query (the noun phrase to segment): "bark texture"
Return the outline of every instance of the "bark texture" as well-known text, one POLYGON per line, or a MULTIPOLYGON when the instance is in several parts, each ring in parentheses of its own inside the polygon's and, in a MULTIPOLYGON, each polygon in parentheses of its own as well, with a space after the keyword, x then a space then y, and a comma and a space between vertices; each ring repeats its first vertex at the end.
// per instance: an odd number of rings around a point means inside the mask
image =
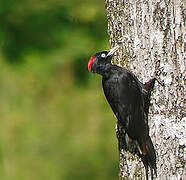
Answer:
MULTIPOLYGON (((157 179, 166 180, 186 180, 186 137, 185 96, 186 88, 185 84, 186 76, 185 66, 186 60, 186 0, 106 0, 106 7, 108 22, 108 30, 110 37, 110 41, 112 48, 120 38, 125 37, 125 41, 119 50, 114 63, 124 66, 136 74, 139 79, 144 83, 154 75, 155 69, 160 69, 161 73, 159 77, 165 86, 156 83, 152 98, 152 105, 150 110, 149 119, 150 134, 157 153, 157 159, 158 175, 157 179)), ((121 179, 145 179, 145 171, 142 163, 137 156, 133 155, 121 148, 120 153, 120 175, 121 179)))

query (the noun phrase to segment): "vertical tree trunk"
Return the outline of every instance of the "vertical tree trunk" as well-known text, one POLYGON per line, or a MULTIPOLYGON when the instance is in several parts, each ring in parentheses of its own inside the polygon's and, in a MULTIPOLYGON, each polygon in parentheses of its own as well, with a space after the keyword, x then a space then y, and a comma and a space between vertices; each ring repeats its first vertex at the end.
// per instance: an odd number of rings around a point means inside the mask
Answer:
MULTIPOLYGON (((185 103, 185 79, 186 75, 185 68, 186 58, 185 54, 186 48, 186 1, 182 0, 106 0, 106 8, 108 20, 108 30, 112 48, 121 37, 125 37, 125 41, 122 45, 114 61, 116 63, 127 68, 136 74, 139 79, 143 82, 145 82, 151 78, 157 68, 162 72, 159 78, 164 82, 165 86, 156 83, 151 102, 152 102, 152 106, 150 110, 149 120, 150 134, 157 153, 157 159, 158 175, 157 179, 177 180, 186 179, 186 170, 185 166, 186 162, 186 130, 185 103)), ((145 172, 143 164, 139 158, 122 149, 120 152, 120 175, 121 179, 145 179, 145 172)))

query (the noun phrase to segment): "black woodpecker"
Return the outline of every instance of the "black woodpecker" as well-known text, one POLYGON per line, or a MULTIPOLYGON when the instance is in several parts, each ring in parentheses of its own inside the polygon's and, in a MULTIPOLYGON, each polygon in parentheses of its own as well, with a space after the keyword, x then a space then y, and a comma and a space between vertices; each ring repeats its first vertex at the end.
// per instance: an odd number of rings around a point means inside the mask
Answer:
POLYGON ((150 101, 151 93, 153 89, 155 82, 156 78, 151 79, 151 80, 144 84, 140 82, 134 74, 126 69, 112 64, 111 62, 114 52, 119 48, 114 48, 109 51, 104 51, 96 53, 95 55, 91 57, 88 63, 88 71, 102 75, 102 85, 106 98, 112 109, 119 123, 126 132, 127 136, 134 142, 135 142, 138 150, 138 156, 140 156, 145 167, 146 175, 146 179, 148 180, 148 171, 150 166, 151 175, 151 179, 153 180, 154 173, 157 177, 156 156, 154 147, 151 139, 149 135, 148 117, 150 101))

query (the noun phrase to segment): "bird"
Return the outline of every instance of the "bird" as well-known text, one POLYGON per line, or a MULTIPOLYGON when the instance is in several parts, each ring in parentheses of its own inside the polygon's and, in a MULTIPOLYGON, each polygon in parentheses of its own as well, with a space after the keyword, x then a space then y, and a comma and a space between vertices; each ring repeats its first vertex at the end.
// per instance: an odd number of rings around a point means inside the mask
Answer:
POLYGON ((126 146, 129 146, 129 142, 128 139, 135 143, 138 151, 138 155, 141 159, 144 165, 145 169, 146 176, 146 180, 148 180, 148 172, 150 167, 151 179, 153 180, 154 174, 157 178, 156 153, 152 141, 149 134, 148 118, 149 110, 151 95, 152 90, 153 90, 156 78, 154 77, 144 84, 138 80, 135 74, 123 67, 117 66, 119 65, 112 64, 112 59, 118 47, 112 49, 109 51, 105 51, 99 52, 94 55, 89 59, 88 66, 88 70, 93 73, 96 73, 102 76, 102 85, 105 96, 112 110, 116 117, 118 122, 126 132, 125 136, 128 136, 124 138, 126 146))

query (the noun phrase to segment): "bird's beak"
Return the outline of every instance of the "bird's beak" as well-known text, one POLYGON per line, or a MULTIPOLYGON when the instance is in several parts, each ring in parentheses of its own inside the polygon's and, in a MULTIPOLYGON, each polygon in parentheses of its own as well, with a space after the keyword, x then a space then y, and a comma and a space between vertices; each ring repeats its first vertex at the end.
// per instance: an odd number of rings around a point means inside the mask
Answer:
POLYGON ((111 49, 110 50, 108 54, 107 53, 107 57, 110 56, 112 56, 119 48, 119 43, 118 45, 114 47, 111 49))

